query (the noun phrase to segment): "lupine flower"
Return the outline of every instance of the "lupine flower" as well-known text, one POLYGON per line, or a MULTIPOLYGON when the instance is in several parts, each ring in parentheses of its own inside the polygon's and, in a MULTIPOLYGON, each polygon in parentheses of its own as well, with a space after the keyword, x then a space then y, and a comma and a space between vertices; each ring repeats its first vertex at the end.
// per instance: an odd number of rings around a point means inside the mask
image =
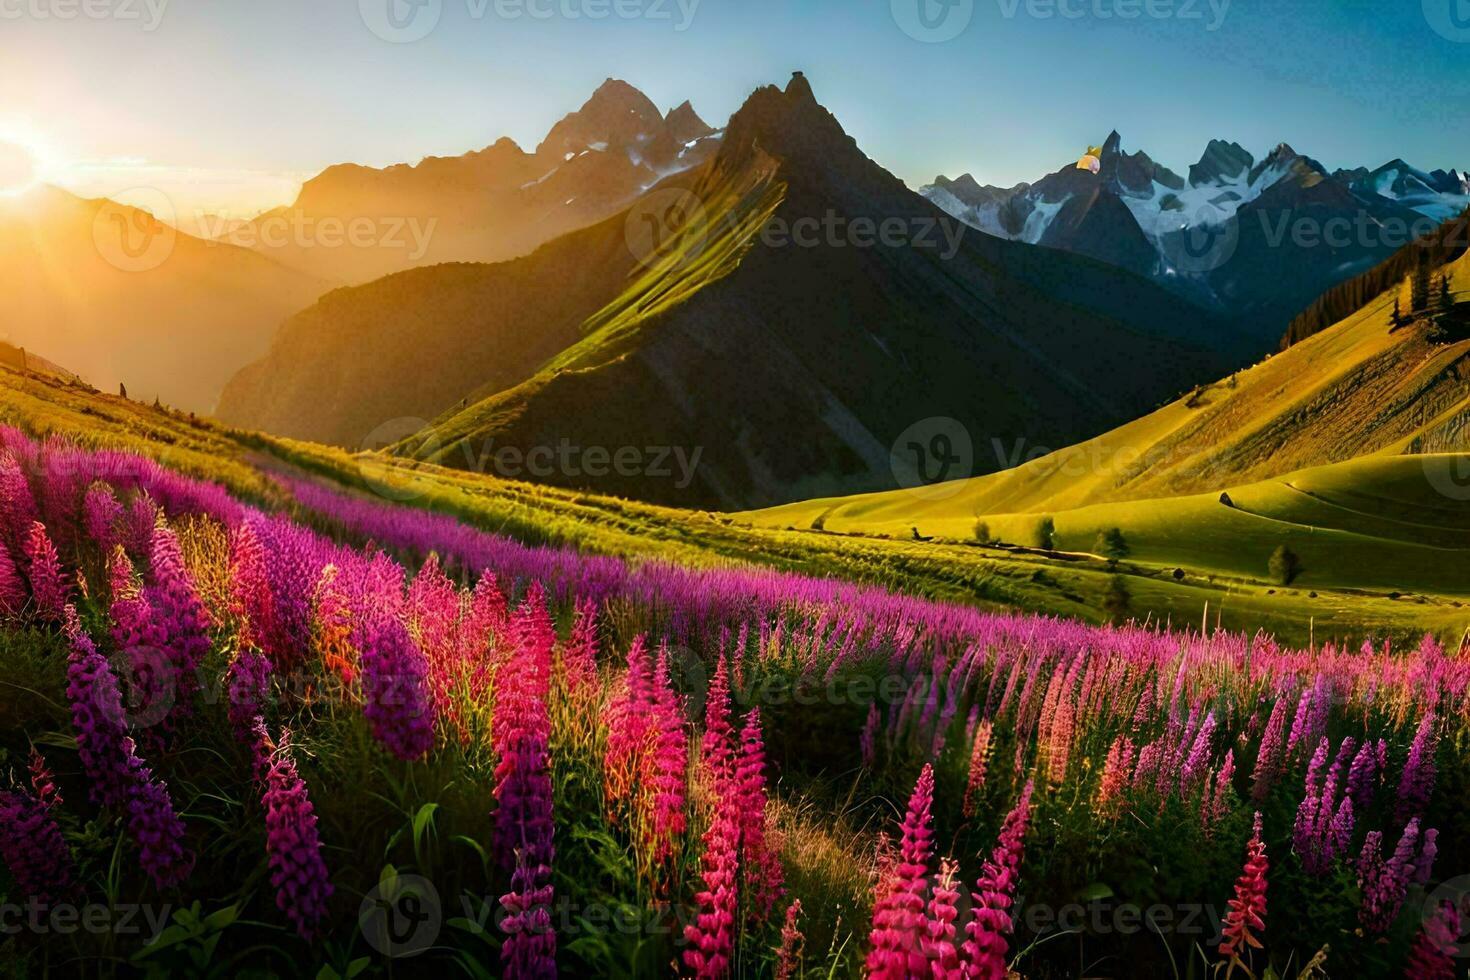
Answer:
POLYGON ((1202 824, 1208 837, 1229 811, 1230 805, 1229 796, 1232 786, 1234 770, 1233 750, 1227 750, 1226 756, 1221 768, 1213 779, 1213 789, 1207 779, 1202 801, 1202 824))
POLYGON ((1024 850, 1025 837, 1030 817, 1030 804, 1033 788, 1029 781, 1015 806, 1005 819, 996 847, 984 865, 972 896, 974 914, 966 929, 968 939, 962 947, 962 955, 972 976, 988 980, 1003 980, 1007 975, 1006 956, 1010 946, 1006 937, 1014 930, 1011 909, 1014 902, 1024 850))
POLYGON ((741 749, 736 771, 735 791, 738 795, 741 826, 741 865, 749 892, 760 917, 764 918, 781 895, 784 875, 779 856, 767 838, 767 790, 764 770, 765 760, 758 706, 749 712, 741 736, 741 749))
POLYGON ((728 976, 733 953, 739 865, 738 852, 741 834, 740 802, 736 794, 728 793, 717 797, 713 821, 704 836, 705 851, 702 860, 703 889, 696 897, 698 913, 694 922, 685 927, 684 935, 690 946, 683 954, 684 962, 698 978, 715 978, 728 976))
POLYGON ((956 885, 959 864, 948 857, 940 861, 940 871, 928 908, 923 940, 923 954, 930 962, 933 976, 937 978, 958 978, 962 976, 958 949, 955 942, 957 934, 955 922, 958 915, 957 902, 960 892, 956 885))
POLYGON ((112 636, 115 647, 127 660, 130 680, 149 723, 163 725, 163 730, 168 731, 167 716, 177 694, 177 679, 174 664, 164 649, 167 637, 149 602, 141 593, 134 580, 132 564, 120 546, 115 549, 109 565, 110 592, 112 600, 109 612, 113 623, 112 636))
POLYGON ((1382 756, 1386 756, 1386 743, 1380 738, 1376 745, 1366 739, 1359 749, 1350 766, 1348 778, 1348 796, 1352 799, 1355 812, 1365 815, 1374 800, 1375 786, 1381 770, 1378 759, 1382 756))
POLYGON ((93 803, 116 807, 126 803, 131 775, 130 768, 131 742, 126 735, 121 695, 116 679, 107 661, 97 652, 90 639, 77 623, 75 610, 67 607, 67 631, 71 644, 68 668, 68 695, 79 758, 88 779, 89 795, 93 803))
POLYGON ((320 937, 328 910, 327 903, 333 892, 324 860, 316 816, 307 789, 290 754, 290 732, 283 729, 267 771, 262 801, 266 811, 266 848, 277 907, 284 912, 302 938, 311 941, 320 937))
POLYGON ((115 546, 122 543, 119 531, 123 521, 124 509, 107 483, 95 483, 87 490, 82 509, 84 531, 104 556, 109 555, 115 546))
POLYGON ((1294 848, 1308 873, 1317 876, 1325 875, 1330 871, 1337 858, 1345 854, 1350 843, 1354 822, 1354 814, 1351 795, 1344 794, 1339 802, 1337 788, 1353 746, 1351 738, 1346 739, 1331 770, 1324 775, 1322 771, 1328 752, 1328 740, 1324 737, 1320 741, 1309 766, 1304 797, 1299 806, 1293 830, 1294 848))
POLYGON ((934 787, 933 767, 927 764, 922 771, 910 800, 903 825, 898 862, 893 871, 891 886, 875 894, 871 948, 866 961, 868 976, 895 979, 926 975, 930 969, 923 952, 925 913, 924 900, 933 852, 932 807, 934 787))
POLYGON ((1428 712, 1421 721, 1410 749, 1399 784, 1394 816, 1396 823, 1406 823, 1412 818, 1423 814, 1432 795, 1436 779, 1435 753, 1437 744, 1434 729, 1435 715, 1428 712))
POLYGON ((575 696, 584 691, 590 691, 595 684, 597 677, 597 610, 593 603, 585 601, 578 603, 571 633, 561 657, 560 664, 566 688, 569 695, 575 696))
POLYGON ((0 545, 0 616, 7 618, 15 618, 22 614, 26 606, 27 598, 25 585, 8 550, 0 545))
POLYGON ((500 923, 507 936, 500 955, 507 978, 555 977, 556 936, 551 924, 553 843, 553 807, 549 747, 550 722, 547 711, 551 674, 551 648, 537 622, 546 606, 534 592, 517 613, 517 628, 512 631, 518 648, 499 672, 492 737, 498 756, 494 794, 497 800, 495 841, 501 867, 511 871, 511 891, 500 900, 510 914, 500 923))
POLYGON ((17 792, 0 792, 0 855, 22 895, 46 906, 66 900, 75 894, 77 874, 73 857, 51 812, 48 803, 28 794, 17 792))
POLYGON ((1254 816, 1253 834, 1247 846, 1247 855, 1243 871, 1236 883, 1234 897, 1229 900, 1222 930, 1223 939, 1219 948, 1221 956, 1234 960, 1239 958, 1251 948, 1263 948, 1257 935, 1265 929, 1268 860, 1262 834, 1262 815, 1258 812, 1254 816))
POLYGON ((393 616, 379 616, 371 627, 361 658, 364 712, 374 736, 390 753, 407 762, 422 758, 434 745, 435 712, 427 681, 427 665, 409 637, 403 623, 393 616))
POLYGON ((274 619, 274 604, 264 549, 256 532, 250 522, 246 520, 230 531, 230 592, 232 612, 239 622, 241 634, 239 640, 241 647, 253 645, 267 649, 273 648, 277 635, 274 619))
POLYGON ((33 522, 28 531, 24 547, 28 574, 37 617, 46 622, 61 622, 66 604, 69 591, 56 550, 41 522, 33 522))
POLYGON ((648 788, 648 810, 653 860, 657 862, 672 857, 686 827, 686 772, 688 761, 688 747, 683 715, 673 690, 669 674, 668 649, 663 646, 656 663, 652 687, 654 712, 651 769, 648 788))
POLYGON ((1386 862, 1382 855, 1382 833, 1374 830, 1368 834, 1358 863, 1358 881, 1362 896, 1359 918, 1365 929, 1372 933, 1385 933, 1397 918, 1403 904, 1409 884, 1422 878, 1427 880, 1432 869, 1433 851, 1426 855, 1419 850, 1420 820, 1415 816, 1406 825, 1392 856, 1386 862))
POLYGON ((992 723, 988 718, 979 723, 973 740, 969 764, 966 790, 962 807, 963 816, 968 820, 974 816, 979 795, 984 786, 991 747, 992 723))
POLYGON ((644 756, 650 747, 652 728, 649 706, 652 702, 652 686, 651 669, 643 636, 639 635, 632 641, 627 656, 627 668, 617 690, 604 710, 604 721, 608 729, 607 746, 604 759, 604 791, 612 819, 616 819, 616 809, 619 804, 631 799, 638 783, 644 756))
POLYGON ((1286 698, 1279 698, 1274 705, 1261 741, 1252 778, 1253 782, 1252 797, 1258 802, 1263 801, 1276 781, 1280 778, 1282 770, 1283 742, 1288 704, 1286 698))
POLYGON ((1108 752, 1094 803, 1095 810, 1101 815, 1110 818, 1116 817, 1121 805, 1123 792, 1129 784, 1134 755, 1134 746, 1127 736, 1120 735, 1114 741, 1108 752))
POLYGON ((776 952, 776 961, 773 968, 774 980, 790 980, 798 972, 804 946, 804 937, 799 928, 798 921, 802 911, 801 901, 795 898, 788 907, 781 935, 781 943, 776 952))
POLYGON ((185 826, 178 816, 167 786, 151 772, 133 752, 128 739, 129 778, 127 806, 129 831, 140 848, 139 863, 159 891, 180 885, 192 873, 195 857, 184 847, 185 826))
POLYGON ((176 683, 176 699, 172 716, 176 717, 190 712, 190 698, 198 686, 200 665, 210 649, 209 616, 200 598, 192 576, 185 566, 177 537, 166 525, 158 524, 154 529, 150 544, 151 585, 144 592, 164 638, 161 645, 173 663, 176 683))
POLYGON ((1411 949, 1404 975, 1407 980, 1454 980, 1456 961, 1463 953, 1460 944, 1462 926, 1458 907, 1454 901, 1443 901, 1427 915, 1411 949))
POLYGON ((126 521, 129 540, 128 549, 138 555, 148 555, 151 550, 153 532, 161 517, 159 509, 148 493, 144 491, 135 495, 130 503, 126 521))
POLYGON ((227 671, 226 686, 228 700, 227 715, 238 740, 248 744, 253 738, 257 719, 263 715, 271 690, 271 666, 269 660, 255 647, 245 647, 238 650, 227 671))
POLYGON ((353 626, 351 610, 346 596, 338 586, 339 570, 336 565, 328 564, 323 569, 314 589, 312 601, 312 638, 316 649, 321 655, 324 665, 338 677, 344 685, 352 685, 358 676, 359 656, 352 643, 353 626))
POLYGON ((0 537, 12 549, 20 552, 32 525, 39 517, 33 493, 17 459, 11 451, 0 452, 0 537))
POLYGON ((728 779, 734 777, 734 733, 731 721, 730 700, 726 657, 721 653, 707 694, 705 708, 705 723, 701 746, 701 765, 712 789, 718 793, 728 779))

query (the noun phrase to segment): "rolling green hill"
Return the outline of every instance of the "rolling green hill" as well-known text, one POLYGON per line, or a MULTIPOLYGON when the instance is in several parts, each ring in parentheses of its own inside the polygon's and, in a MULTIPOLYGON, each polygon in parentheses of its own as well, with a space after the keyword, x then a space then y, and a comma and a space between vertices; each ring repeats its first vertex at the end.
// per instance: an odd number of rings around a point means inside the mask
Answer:
MULTIPOLYGON (((754 515, 760 523, 807 525, 821 516, 828 529, 950 529, 985 521, 996 527, 1010 515, 1047 515, 1098 505, 1210 493, 1270 480, 1300 470, 1372 456, 1393 456, 1407 452, 1448 453, 1470 451, 1470 340, 1446 345, 1430 342, 1424 324, 1391 329, 1392 290, 1330 328, 1254 366, 1113 431, 1005 471, 930 490, 815 500, 754 515)), ((1470 255, 1448 267, 1456 294, 1470 293, 1470 255)))
MULTIPOLYGON (((648 199, 677 198, 679 219, 622 289, 584 322, 580 340, 520 383, 441 416, 427 435, 401 444, 402 452, 461 467, 491 446, 530 451, 563 443, 603 447, 680 447, 700 462, 687 486, 642 473, 548 472, 538 480, 685 507, 745 507, 819 494, 893 487, 888 447, 921 419, 952 415, 988 437, 1009 440, 1030 432, 1058 442, 1074 440, 1147 411, 1186 385, 1237 362, 1240 341, 1214 321, 1146 281, 1089 259, 968 233, 865 156, 798 75, 786 89, 758 89, 731 120, 718 154, 703 170, 652 190, 648 199), (906 238, 899 243, 857 240, 862 225, 896 227, 906 238)), ((626 217, 631 229, 648 216, 635 207, 626 217)))
POLYGON ((1426 630, 1457 644, 1470 622, 1463 584, 1464 555, 1424 545, 1444 531, 1465 537, 1464 508, 1453 498, 1441 505, 1424 491, 1424 480, 1401 460, 1389 459, 1366 475, 1333 467, 1302 478, 1315 525, 1284 529, 1269 490, 1242 494, 1236 512, 1203 500, 1183 502, 1157 522, 1142 521, 1125 531, 1134 553, 1116 565, 1086 554, 1102 515, 1057 516, 1058 544, 1076 553, 983 545, 973 539, 918 541, 864 534, 758 526, 740 518, 670 508, 499 479, 380 453, 350 454, 328 446, 231 429, 211 420, 98 393, 81 382, 35 372, 23 376, 0 364, 0 421, 30 432, 140 452, 192 475, 222 483, 244 499, 292 511, 290 495, 273 477, 285 473, 321 480, 351 494, 382 494, 404 506, 434 510, 529 543, 559 543, 596 553, 698 565, 743 563, 878 584, 896 590, 995 608, 1020 609, 1100 621, 1121 614, 1109 598, 1121 579, 1130 598, 1121 615, 1156 621, 1199 622, 1202 616, 1229 629, 1269 630, 1288 642, 1372 636, 1413 644, 1426 630), (1301 554, 1303 572, 1289 589, 1266 582, 1268 550, 1285 539, 1301 554), (1377 588, 1331 585, 1353 567, 1382 568, 1393 584, 1377 588), (1190 533, 1190 508, 1211 516, 1190 533), (1388 525, 1397 536, 1363 537, 1388 525), (1240 527, 1268 529, 1243 538, 1240 527), (1173 577, 1177 566, 1188 569, 1183 580, 1173 577))

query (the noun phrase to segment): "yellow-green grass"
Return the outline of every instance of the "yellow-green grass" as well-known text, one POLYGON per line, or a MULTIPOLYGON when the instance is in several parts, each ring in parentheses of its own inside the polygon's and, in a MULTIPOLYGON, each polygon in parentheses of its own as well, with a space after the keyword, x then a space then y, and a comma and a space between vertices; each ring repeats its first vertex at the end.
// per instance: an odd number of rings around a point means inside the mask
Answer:
MULTIPOLYGON (((1289 590, 1266 583, 1267 537, 1239 565, 1210 570, 1195 556, 1176 561, 1190 570, 1183 581, 1174 581, 1167 547, 1187 556, 1225 554, 1235 545, 1226 524, 1210 530, 1208 552, 1192 552, 1208 542, 1183 538, 1170 545, 1166 528, 1123 528, 1136 552, 1115 569, 1101 559, 981 546, 973 540, 973 522, 954 525, 954 540, 914 541, 905 525, 900 538, 754 525, 741 518, 679 510, 509 481, 379 454, 350 454, 334 448, 233 430, 218 423, 97 393, 81 385, 32 376, 28 379, 0 370, 0 419, 36 433, 56 433, 85 443, 141 452, 192 475, 220 482, 249 501, 290 506, 268 474, 282 470, 313 475, 357 493, 389 492, 404 505, 448 513, 473 525, 534 543, 549 542, 632 559, 661 559, 699 566, 740 562, 857 581, 993 609, 1013 609, 1104 620, 1106 594, 1119 573, 1132 596, 1130 616, 1197 624, 1208 607, 1210 622, 1227 628, 1275 632, 1287 642, 1386 634, 1407 641, 1428 630, 1453 643, 1464 632, 1470 616, 1455 597, 1427 594, 1389 598, 1388 591, 1332 590, 1321 579, 1329 574, 1307 534, 1301 579, 1289 590)), ((1378 474, 1380 516, 1422 510, 1427 501, 1406 473, 1392 465, 1378 474)), ((1088 521, 1057 518, 1062 546, 1088 551, 1102 515, 1088 521)), ((1315 474, 1309 486, 1325 496, 1360 491, 1361 483, 1331 469, 1315 474)), ((1364 565, 1386 561, 1382 548, 1370 544, 1357 554, 1364 565)), ((1018 532, 1035 515, 1016 515, 1018 532)), ((1266 521, 1236 514, 1225 519, 1266 521)))
POLYGON ((1092 553, 1099 533, 1118 527, 1128 544, 1130 561, 1157 566, 1178 566, 1193 574, 1211 574, 1260 581, 1267 580, 1269 556, 1282 545, 1299 555, 1303 569, 1294 583, 1304 588, 1357 589, 1470 596, 1470 488, 1457 498, 1456 469, 1470 470, 1470 455, 1369 457, 1308 470, 1274 480, 1223 489, 1231 503, 1222 502, 1220 491, 1163 499, 1101 504, 1048 514, 1025 513, 974 515, 961 503, 923 498, 926 491, 911 491, 909 507, 898 494, 857 506, 832 508, 821 500, 744 515, 759 525, 802 528, 817 525, 828 531, 911 537, 915 534, 960 540, 981 538, 1029 547, 1041 547, 1044 521, 1053 524, 1052 548, 1063 552, 1092 553))
MULTIPOLYGON (((1409 450, 1439 452, 1468 451, 1470 392, 1464 383, 1470 340, 1444 346, 1429 343, 1422 327, 1389 328, 1395 292, 1391 290, 1332 327, 1252 367, 1092 440, 1051 452, 1021 445, 1025 462, 1003 459, 1017 447, 976 445, 977 455, 1006 469, 949 485, 943 498, 900 491, 819 500, 769 511, 773 523, 801 523, 786 516, 816 510, 861 527, 902 520, 925 525, 966 516, 972 521, 992 515, 1067 511, 1098 503, 1171 497, 1254 483, 1310 467, 1374 455, 1392 456, 1409 450)), ((1461 296, 1470 290, 1469 253, 1449 268, 1453 289, 1461 296)))

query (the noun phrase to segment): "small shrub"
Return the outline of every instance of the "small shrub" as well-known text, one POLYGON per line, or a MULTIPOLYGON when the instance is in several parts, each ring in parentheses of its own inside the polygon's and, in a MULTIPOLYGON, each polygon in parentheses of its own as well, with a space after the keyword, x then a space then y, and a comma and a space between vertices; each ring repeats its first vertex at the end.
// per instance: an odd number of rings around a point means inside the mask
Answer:
POLYGON ((1039 522, 1034 533, 1033 543, 1036 548, 1049 551, 1055 550, 1055 527, 1053 517, 1044 517, 1039 522))
POLYGON ((1131 550, 1120 528, 1115 527, 1099 532, 1093 546, 1094 553, 1104 557, 1114 564, 1131 554, 1131 550))
POLYGON ((1286 586, 1290 585, 1301 572, 1300 558, 1288 547, 1284 545, 1277 548, 1270 557, 1268 567, 1271 580, 1279 585, 1286 586))
POLYGON ((1124 576, 1115 575, 1111 579, 1103 600, 1103 609, 1112 623, 1119 624, 1126 622, 1130 615, 1132 596, 1124 576))

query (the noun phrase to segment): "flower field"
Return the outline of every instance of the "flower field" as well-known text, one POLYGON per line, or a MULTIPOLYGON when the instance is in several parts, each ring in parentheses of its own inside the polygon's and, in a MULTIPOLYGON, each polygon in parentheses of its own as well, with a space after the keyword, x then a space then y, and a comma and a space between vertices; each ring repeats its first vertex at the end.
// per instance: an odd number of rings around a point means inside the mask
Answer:
POLYGON ((694 568, 524 544, 431 512, 360 496, 294 473, 263 473, 288 506, 270 513, 138 455, 80 447, 0 429, 0 957, 21 976, 354 976, 1047 977, 1464 977, 1470 962, 1470 658, 1429 639, 1409 650, 1366 639, 1293 650, 1263 635, 1117 627, 990 612, 854 584, 739 566, 694 568))

